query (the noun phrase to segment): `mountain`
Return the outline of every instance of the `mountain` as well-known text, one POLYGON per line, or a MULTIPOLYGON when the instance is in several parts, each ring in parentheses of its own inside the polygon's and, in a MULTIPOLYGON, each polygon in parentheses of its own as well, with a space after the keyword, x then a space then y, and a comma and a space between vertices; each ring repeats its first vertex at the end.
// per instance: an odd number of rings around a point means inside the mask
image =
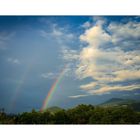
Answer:
POLYGON ((128 99, 114 98, 111 99, 99 105, 103 107, 107 107, 122 106, 131 107, 132 108, 136 111, 140 111, 140 101, 128 99))
POLYGON ((115 98, 113 98, 101 104, 102 105, 112 105, 125 104, 129 104, 137 101, 129 99, 115 98))
POLYGON ((53 113, 63 110, 62 108, 55 106, 48 108, 47 110, 53 113))

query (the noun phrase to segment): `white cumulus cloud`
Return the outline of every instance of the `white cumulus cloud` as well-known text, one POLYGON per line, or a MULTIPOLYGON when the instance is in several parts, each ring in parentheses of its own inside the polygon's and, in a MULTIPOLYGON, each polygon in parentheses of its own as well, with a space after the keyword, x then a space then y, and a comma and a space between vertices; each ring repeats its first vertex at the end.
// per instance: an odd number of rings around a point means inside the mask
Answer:
MULTIPOLYGON (((112 22, 105 26, 104 25, 106 22, 103 18, 96 17, 92 26, 85 28, 85 32, 81 34, 79 38, 81 43, 81 44, 86 43, 86 45, 81 49, 77 51, 71 50, 65 50, 64 58, 68 60, 72 60, 76 61, 76 66, 75 73, 77 77, 82 80, 89 77, 93 79, 91 82, 79 87, 92 95, 97 94, 105 94, 109 92, 116 91, 129 91, 137 89, 140 89, 140 85, 138 84, 118 85, 117 81, 118 82, 123 82, 135 80, 140 79, 140 47, 139 43, 140 35, 140 23, 134 21, 129 21, 126 23, 118 23, 112 22)), ((84 95, 76 95, 72 98, 84 97, 84 95)))

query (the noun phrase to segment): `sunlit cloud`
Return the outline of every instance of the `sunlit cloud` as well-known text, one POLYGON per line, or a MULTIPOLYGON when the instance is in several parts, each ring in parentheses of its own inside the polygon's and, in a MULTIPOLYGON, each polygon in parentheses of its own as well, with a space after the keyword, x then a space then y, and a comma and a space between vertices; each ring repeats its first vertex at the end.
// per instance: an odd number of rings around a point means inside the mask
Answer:
POLYGON ((74 98, 72 99, 79 98, 85 97, 90 95, 86 95, 83 94, 79 95, 69 96, 69 98, 74 98))
POLYGON ((84 85, 81 85, 80 88, 84 90, 91 90, 89 89, 93 88, 97 86, 97 83, 96 82, 92 82, 84 85))
POLYGON ((105 32, 102 28, 102 26, 98 25, 96 25, 86 30, 84 34, 80 35, 80 40, 83 41, 87 42, 90 46, 91 44, 91 47, 97 47, 101 45, 103 43, 107 42, 111 39, 110 35, 105 32))
MULTIPOLYGON (((94 17, 93 20, 94 24, 91 27, 91 23, 88 21, 83 24, 85 31, 79 37, 81 43, 88 43, 80 50, 73 50, 65 51, 64 55, 64 59, 68 61, 71 60, 76 64, 75 75, 76 73, 77 78, 81 80, 89 77, 93 79, 93 82, 88 83, 80 86, 80 89, 84 90, 88 93, 93 94, 91 95, 98 94, 106 94, 110 92, 117 91, 129 91, 137 89, 140 89, 140 85, 136 85, 132 84, 126 86, 122 85, 118 85, 117 81, 118 82, 123 82, 140 79, 140 46, 135 44, 138 44, 140 36, 139 31, 140 33, 140 27, 139 23, 135 22, 129 21, 125 24, 123 23, 117 24, 119 23, 112 22, 105 26, 106 20, 102 18, 98 17, 94 17), (114 84, 113 86, 110 84, 114 84), (131 52, 130 50, 131 47, 131 52)), ((85 97, 84 96, 76 95, 75 98, 85 97)))
POLYGON ((113 86, 107 85, 101 86, 99 89, 95 90, 90 90, 89 93, 94 94, 98 94, 96 95, 101 94, 103 94, 114 91, 130 91, 138 89, 140 89, 140 84, 134 84, 130 85, 126 85, 128 86, 121 85, 117 85, 113 86))

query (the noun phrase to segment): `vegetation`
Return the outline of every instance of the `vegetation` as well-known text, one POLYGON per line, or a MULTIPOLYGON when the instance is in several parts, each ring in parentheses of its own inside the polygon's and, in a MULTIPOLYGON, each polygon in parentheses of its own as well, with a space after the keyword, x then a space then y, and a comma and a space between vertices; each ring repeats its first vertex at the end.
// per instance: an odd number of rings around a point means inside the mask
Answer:
POLYGON ((20 114, 14 115, 9 115, 4 112, 4 110, 3 109, 0 113, 0 124, 139 124, 140 122, 140 112, 134 110, 132 107, 128 106, 112 106, 114 107, 108 106, 104 106, 106 107, 101 106, 85 105, 81 104, 71 109, 66 110, 58 108, 58 110, 55 106, 55 110, 53 107, 52 111, 49 109, 43 112, 41 112, 33 110, 30 112, 25 112, 20 114))

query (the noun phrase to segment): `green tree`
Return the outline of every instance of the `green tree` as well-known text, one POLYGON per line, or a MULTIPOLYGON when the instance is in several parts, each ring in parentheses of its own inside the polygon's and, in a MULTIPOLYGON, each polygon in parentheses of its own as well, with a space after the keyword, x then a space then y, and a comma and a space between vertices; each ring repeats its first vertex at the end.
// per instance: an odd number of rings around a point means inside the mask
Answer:
POLYGON ((78 106, 72 109, 69 109, 67 112, 67 116, 69 116, 70 123, 75 124, 87 124, 90 116, 91 116, 92 112, 93 109, 94 111, 94 107, 90 105, 85 105, 81 104, 83 105, 78 105, 78 106))
POLYGON ((68 124, 69 122, 69 118, 66 113, 65 110, 61 110, 57 112, 54 114, 54 123, 57 124, 68 124))

